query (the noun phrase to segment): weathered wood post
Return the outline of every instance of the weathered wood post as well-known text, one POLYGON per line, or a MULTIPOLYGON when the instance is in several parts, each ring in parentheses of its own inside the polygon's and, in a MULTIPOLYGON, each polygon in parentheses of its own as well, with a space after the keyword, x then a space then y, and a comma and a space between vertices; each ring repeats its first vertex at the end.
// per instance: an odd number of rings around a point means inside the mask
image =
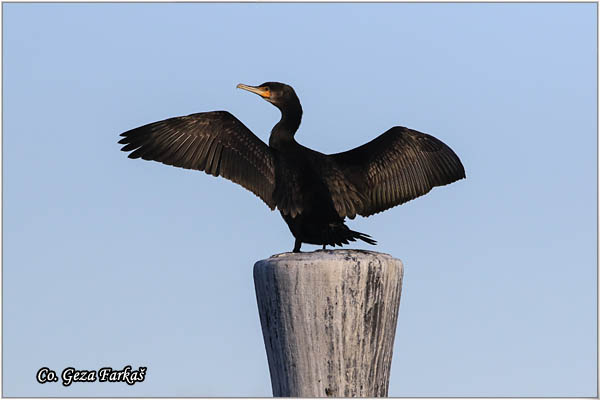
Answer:
POLYGON ((307 253, 284 253, 257 262, 254 267, 254 280, 261 323, 271 377, 273 397, 387 397, 392 354, 401 291, 403 268, 401 261, 386 254, 357 250, 326 250, 307 253))

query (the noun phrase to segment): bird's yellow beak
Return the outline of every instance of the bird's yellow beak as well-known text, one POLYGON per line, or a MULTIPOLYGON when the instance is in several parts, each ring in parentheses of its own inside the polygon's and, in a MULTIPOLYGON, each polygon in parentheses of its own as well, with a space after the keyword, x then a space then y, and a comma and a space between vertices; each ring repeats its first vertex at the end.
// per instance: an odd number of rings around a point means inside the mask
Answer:
POLYGON ((242 84, 238 84, 237 87, 238 88, 249 91, 253 93, 257 94, 264 98, 270 98, 271 94, 270 90, 269 88, 261 87, 256 87, 242 84))

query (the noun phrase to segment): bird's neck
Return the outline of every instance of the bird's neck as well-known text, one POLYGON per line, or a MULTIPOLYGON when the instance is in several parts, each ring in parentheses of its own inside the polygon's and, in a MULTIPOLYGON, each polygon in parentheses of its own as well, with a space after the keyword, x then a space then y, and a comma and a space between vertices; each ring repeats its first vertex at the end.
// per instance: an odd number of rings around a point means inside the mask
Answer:
POLYGON ((302 114, 302 109, 299 101, 280 107, 282 116, 279 122, 273 127, 269 140, 269 146, 280 150, 290 143, 295 143, 294 136, 301 122, 302 114))

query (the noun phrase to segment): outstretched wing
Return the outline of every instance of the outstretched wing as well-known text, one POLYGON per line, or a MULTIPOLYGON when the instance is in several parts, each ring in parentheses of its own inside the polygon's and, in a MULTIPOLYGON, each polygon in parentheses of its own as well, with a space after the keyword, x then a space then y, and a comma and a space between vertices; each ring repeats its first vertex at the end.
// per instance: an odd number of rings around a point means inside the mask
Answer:
POLYGON ((362 204, 357 204, 358 213, 364 217, 380 212, 428 193, 434 187, 448 184, 466 177, 464 167, 456 154, 444 143, 430 135, 403 127, 393 127, 370 142, 349 151, 330 155, 346 176, 364 196, 362 204))
POLYGON ((222 176, 246 188, 262 199, 272 210, 276 206, 273 197, 275 177, 273 156, 268 146, 251 132, 246 126, 230 113, 225 111, 213 111, 172 118, 148 124, 122 133, 123 138, 118 143, 126 145, 120 150, 130 152, 128 157, 133 159, 138 158, 157 161, 173 166, 204 171, 215 176, 222 176))

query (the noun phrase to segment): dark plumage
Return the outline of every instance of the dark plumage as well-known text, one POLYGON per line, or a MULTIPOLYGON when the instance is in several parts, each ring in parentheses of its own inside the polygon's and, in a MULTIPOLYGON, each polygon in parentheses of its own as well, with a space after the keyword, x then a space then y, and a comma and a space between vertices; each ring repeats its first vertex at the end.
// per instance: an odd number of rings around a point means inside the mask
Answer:
POLYGON ((302 242, 321 245, 341 245, 359 239, 370 244, 377 244, 369 235, 350 230, 344 223, 346 217, 353 219, 356 215, 369 216, 428 193, 433 187, 445 185, 465 177, 464 168, 456 154, 447 146, 433 136, 403 127, 393 127, 367 144, 345 152, 326 155, 300 145, 293 137, 301 122, 302 110, 299 100, 292 87, 278 82, 268 82, 256 87, 241 84, 237 87, 256 93, 280 109, 282 116, 271 132, 268 146, 256 136, 241 122, 227 111, 207 112, 172 118, 135 128, 122 134, 123 151, 131 152, 128 158, 141 158, 179 167, 204 171, 215 176, 222 176, 241 185, 258 196, 273 210, 276 206, 296 239, 293 251, 298 253, 302 242))

